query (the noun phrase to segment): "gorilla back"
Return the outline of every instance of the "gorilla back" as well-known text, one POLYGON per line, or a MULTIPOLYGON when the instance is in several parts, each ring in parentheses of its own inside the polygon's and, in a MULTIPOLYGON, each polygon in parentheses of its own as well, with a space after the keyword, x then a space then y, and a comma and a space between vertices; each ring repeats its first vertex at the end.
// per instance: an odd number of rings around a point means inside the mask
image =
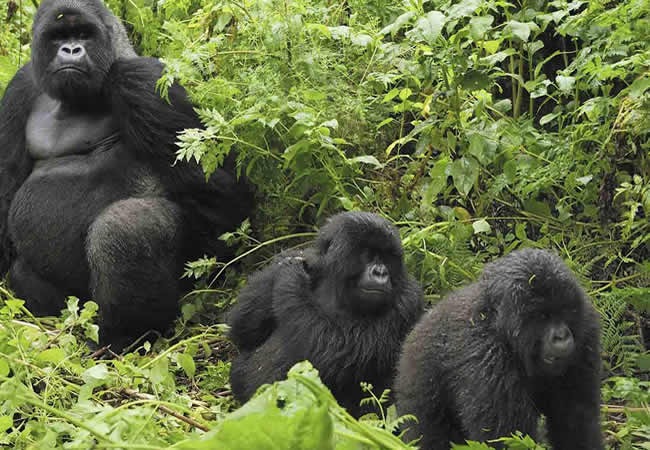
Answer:
POLYGON ((209 251, 225 257, 227 252, 215 237, 236 227, 252 208, 252 194, 243 180, 236 180, 233 156, 206 181, 199 165, 183 162, 173 167, 176 135, 180 130, 202 126, 183 88, 176 84, 169 89, 168 102, 158 96, 154 87, 164 68, 158 60, 136 56, 119 21, 99 0, 44 0, 36 15, 33 30, 32 61, 21 68, 10 83, 0 105, 0 274, 9 269, 10 285, 35 314, 52 314, 62 308, 65 295, 74 295, 99 302, 102 340, 119 346, 149 328, 160 329, 169 324, 177 310, 178 281, 184 261, 209 251))

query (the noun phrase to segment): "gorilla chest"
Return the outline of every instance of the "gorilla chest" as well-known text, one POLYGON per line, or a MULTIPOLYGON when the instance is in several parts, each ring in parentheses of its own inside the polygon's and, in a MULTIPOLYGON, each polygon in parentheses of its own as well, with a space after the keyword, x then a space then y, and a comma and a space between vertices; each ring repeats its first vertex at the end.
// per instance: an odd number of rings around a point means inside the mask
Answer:
POLYGON ((32 158, 36 160, 45 160, 68 155, 86 154, 102 146, 109 145, 117 136, 117 128, 110 114, 105 112, 77 111, 66 107, 60 102, 43 94, 36 100, 26 126, 26 138, 27 148, 32 158))
MULTIPOLYGON (((97 215, 110 204, 129 195, 133 190, 133 183, 128 181, 137 176, 137 165, 118 141, 111 146, 83 155, 70 155, 36 161, 32 172, 15 195, 9 211, 9 232, 18 254, 31 259, 41 258, 41 255, 72 255, 83 254, 84 242, 89 226, 97 215)), ((49 265, 55 265, 56 261, 49 261, 49 265)))

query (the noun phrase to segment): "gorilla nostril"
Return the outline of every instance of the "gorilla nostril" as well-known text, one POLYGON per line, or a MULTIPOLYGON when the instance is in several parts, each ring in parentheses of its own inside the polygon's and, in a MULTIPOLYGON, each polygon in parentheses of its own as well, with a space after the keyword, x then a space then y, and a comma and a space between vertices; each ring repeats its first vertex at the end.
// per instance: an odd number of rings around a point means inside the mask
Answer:
POLYGON ((375 277, 379 279, 384 279, 388 277, 388 269, 383 265, 375 265, 372 269, 371 274, 375 277))
POLYGON ((552 340, 554 343, 557 342, 566 341, 570 339, 571 338, 571 334, 569 329, 565 326, 563 326, 553 331, 552 340))
POLYGON ((66 58, 79 58, 85 54, 85 50, 83 46, 79 45, 62 45, 59 50, 59 56, 66 58))

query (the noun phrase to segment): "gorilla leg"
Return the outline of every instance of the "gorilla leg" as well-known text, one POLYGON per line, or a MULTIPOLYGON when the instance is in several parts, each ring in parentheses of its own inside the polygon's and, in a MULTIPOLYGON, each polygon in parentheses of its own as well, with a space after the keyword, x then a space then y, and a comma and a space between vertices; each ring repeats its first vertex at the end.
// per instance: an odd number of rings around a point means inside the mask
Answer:
POLYGON ((65 294, 59 289, 41 277, 33 271, 27 262, 22 259, 18 259, 12 264, 9 274, 9 280, 10 286, 18 298, 25 300, 25 305, 35 316, 57 315, 64 306, 65 294))
POLYGON ((91 296, 100 305, 100 334, 102 342, 111 343, 119 349, 120 345, 150 329, 162 330, 172 322, 178 311, 179 279, 183 265, 181 250, 183 239, 181 225, 181 210, 179 206, 164 198, 131 198, 113 203, 98 216, 90 228, 87 240, 87 252, 91 275, 91 296))

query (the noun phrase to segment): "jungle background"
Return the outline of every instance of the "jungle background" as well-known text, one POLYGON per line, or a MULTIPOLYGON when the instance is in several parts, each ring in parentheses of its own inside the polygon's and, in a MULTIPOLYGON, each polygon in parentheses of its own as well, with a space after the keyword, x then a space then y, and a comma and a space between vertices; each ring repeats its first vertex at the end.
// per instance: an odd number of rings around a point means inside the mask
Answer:
MULTIPOLYGON (((138 54, 160 57, 168 67, 158 86, 162 95, 174 79, 186 86, 207 127, 180 134, 178 158, 196 158, 209 176, 232 148, 238 152, 239 168, 257 189, 256 213, 237 230, 221 237, 238 250, 234 261, 217 261, 210 255, 188 264, 185 276, 194 278, 196 289, 181 299, 182 313, 172 333, 157 340, 147 335, 127 353, 93 352, 85 343, 97 337, 96 304, 72 298, 60 317, 35 319, 0 281, 0 448, 252 449, 404 448, 393 432, 401 421, 380 391, 367 393, 379 412, 356 422, 339 407, 308 366, 297 367, 288 378, 237 410, 228 387, 229 361, 235 351, 227 339, 222 317, 251 272, 259 269, 277 251, 307 243, 328 215, 344 210, 369 210, 389 218, 400 228, 409 269, 422 284, 430 303, 476 278, 484 263, 524 246, 554 249, 576 273, 602 316, 603 368, 603 431, 609 448, 650 449, 650 4, 649 0, 423 0, 107 0, 109 7, 123 20, 138 54)), ((0 96, 19 67, 30 59, 31 21, 39 0, 0 0, 0 96)), ((546 448, 522 435, 506 439, 512 449, 546 448)), ((488 449, 488 444, 471 443, 467 448, 488 449)))

